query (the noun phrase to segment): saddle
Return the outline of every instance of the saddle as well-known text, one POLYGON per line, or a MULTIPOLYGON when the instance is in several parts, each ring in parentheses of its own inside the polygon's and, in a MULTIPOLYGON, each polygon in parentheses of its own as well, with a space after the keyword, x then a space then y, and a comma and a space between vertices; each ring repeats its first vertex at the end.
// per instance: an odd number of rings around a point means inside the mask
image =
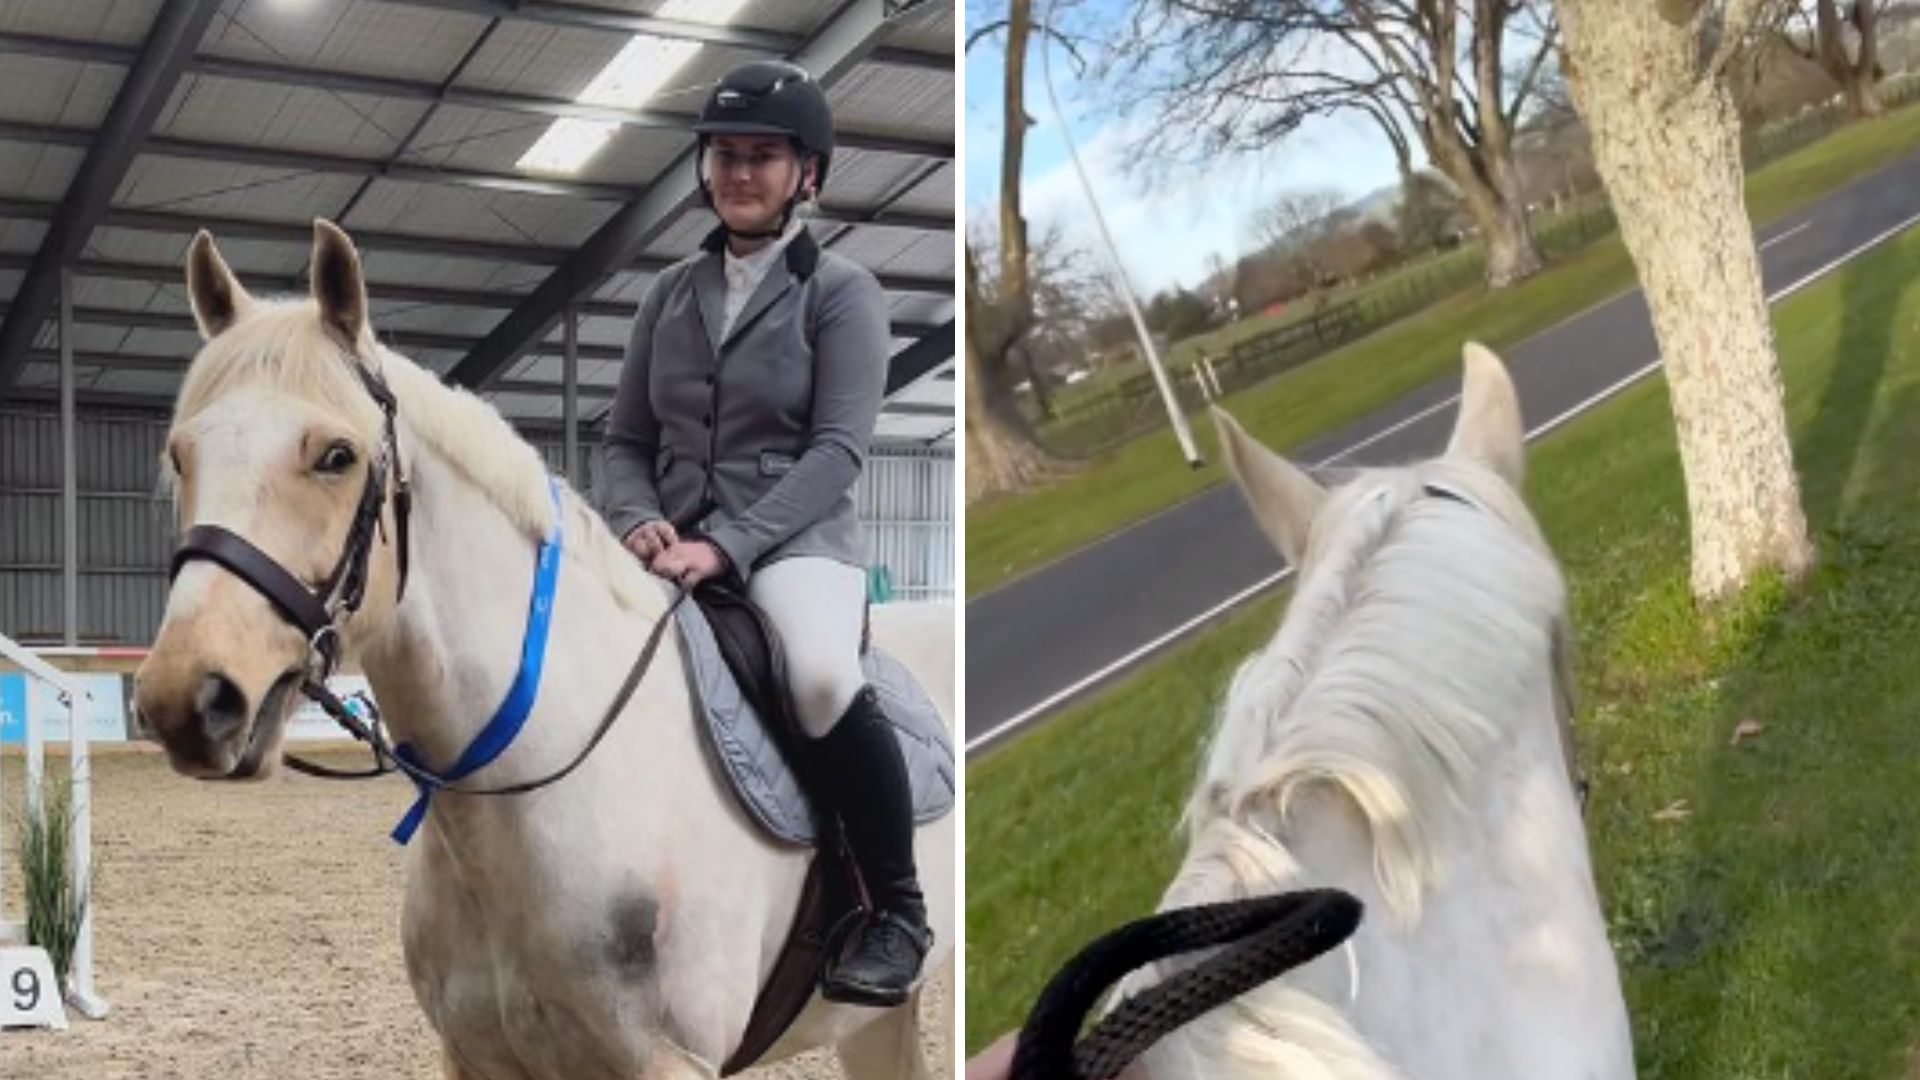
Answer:
MULTIPOLYGON (((784 656, 769 621, 734 582, 714 579, 699 586, 675 616, 704 743, 746 812, 772 840, 815 850, 785 944, 755 1002, 743 1040, 723 1066, 721 1075, 732 1075, 753 1065, 791 1024, 815 992, 832 950, 863 907, 864 887, 837 820, 804 794, 814 785, 806 738, 789 702, 784 656)), ((907 759, 917 824, 936 819, 953 809, 956 785, 953 750, 937 708, 902 664, 863 641, 862 662, 870 684, 881 699, 907 759)))

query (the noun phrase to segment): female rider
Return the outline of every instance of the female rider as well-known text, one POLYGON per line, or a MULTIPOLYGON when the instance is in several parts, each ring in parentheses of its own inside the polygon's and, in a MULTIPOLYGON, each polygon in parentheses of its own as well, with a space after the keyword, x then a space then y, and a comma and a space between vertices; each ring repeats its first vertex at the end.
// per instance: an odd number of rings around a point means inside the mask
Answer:
POLYGON ((608 520, 627 547, 655 573, 689 587, 717 575, 733 575, 773 625, 788 663, 789 696, 822 781, 809 794, 838 814, 872 901, 873 912, 828 970, 821 991, 830 1000, 886 1006, 904 1001, 932 941, 914 865, 912 807, 902 752, 859 663, 866 591, 862 536, 852 495, 878 415, 890 351, 889 311, 883 292, 870 272, 816 244, 795 211, 819 197, 834 147, 832 114, 820 88, 800 67, 759 60, 730 71, 711 94, 696 125, 700 189, 721 221, 696 254, 661 272, 641 303, 609 422, 604 495, 608 520))

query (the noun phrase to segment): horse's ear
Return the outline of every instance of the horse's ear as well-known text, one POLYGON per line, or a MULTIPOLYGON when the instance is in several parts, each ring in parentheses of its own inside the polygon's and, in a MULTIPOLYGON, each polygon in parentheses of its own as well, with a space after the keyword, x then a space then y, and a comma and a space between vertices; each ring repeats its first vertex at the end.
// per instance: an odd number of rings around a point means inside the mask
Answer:
POLYGON ((1312 522, 1327 493, 1307 473, 1249 436, 1230 414, 1216 406, 1211 409, 1227 468, 1238 484, 1254 518, 1292 565, 1299 566, 1304 555, 1312 522))
POLYGON ((1468 343, 1463 350, 1465 369, 1458 419, 1447 451, 1450 456, 1466 456, 1494 470, 1517 491, 1522 487, 1524 472, 1524 432, 1518 396, 1510 376, 1501 360, 1491 351, 1476 343, 1468 343))
POLYGON ((360 259, 351 241, 341 229, 324 219, 315 219, 314 240, 310 273, 313 297, 317 301, 323 323, 350 347, 358 348, 367 327, 367 299, 360 259))
POLYGON ((189 247, 186 269, 190 302, 196 322, 204 340, 210 340, 228 328, 252 307, 252 298, 240 284, 217 249, 210 233, 202 229, 195 236, 189 247))

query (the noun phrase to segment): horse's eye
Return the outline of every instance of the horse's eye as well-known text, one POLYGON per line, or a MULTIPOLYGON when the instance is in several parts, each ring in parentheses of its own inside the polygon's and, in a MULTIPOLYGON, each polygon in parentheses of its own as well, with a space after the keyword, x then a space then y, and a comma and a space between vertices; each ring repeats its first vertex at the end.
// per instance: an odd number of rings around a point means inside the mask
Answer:
POLYGON ((324 451, 315 466, 316 471, 325 474, 340 474, 345 472, 358 460, 351 445, 345 442, 335 442, 324 451))

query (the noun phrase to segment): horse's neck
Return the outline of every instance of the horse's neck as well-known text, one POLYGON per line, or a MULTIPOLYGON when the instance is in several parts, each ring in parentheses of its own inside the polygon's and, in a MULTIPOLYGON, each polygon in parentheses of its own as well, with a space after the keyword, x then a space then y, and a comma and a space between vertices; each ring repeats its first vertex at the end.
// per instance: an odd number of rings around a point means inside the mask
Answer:
MULTIPOLYGON (((430 451, 420 450, 410 462, 415 493, 409 586, 388 632, 367 650, 363 664, 396 738, 412 744, 430 766, 444 770, 458 758, 499 707, 520 667, 538 545, 491 500, 430 451)), ((512 746, 475 781, 490 787, 535 779, 565 763, 585 745, 651 624, 618 606, 609 590, 570 557, 561 563, 543 671, 531 716, 512 746)), ((647 682, 657 690, 677 670, 669 642, 655 662, 658 671, 647 682)), ((644 684, 628 708, 644 713, 650 685, 644 684)), ((663 743, 685 725, 660 725, 663 743)))
POLYGON ((476 735, 505 692, 517 670, 533 570, 532 547, 508 519, 430 452, 415 452, 409 462, 414 490, 407 590, 384 634, 369 644, 361 660, 395 738, 413 744, 428 762, 444 769, 476 735))
MULTIPOLYGON (((717 786, 690 717, 690 692, 670 629, 635 695, 580 769, 533 795, 487 799, 451 793, 436 796, 415 850, 421 911, 462 904, 497 916, 452 924, 423 918, 414 927, 422 953, 485 971, 489 960, 464 936, 494 930, 508 935, 491 945, 508 953, 545 941, 567 946, 654 928, 641 974, 616 972, 627 990, 657 983, 671 1002, 675 1038, 718 1061, 736 1036, 798 897, 805 859, 771 851, 717 786)), ((376 696, 398 735, 417 746, 430 766, 445 769, 494 713, 518 668, 536 557, 535 543, 454 469, 423 450, 412 464, 416 496, 411 580, 389 634, 363 658, 376 696)), ((654 615, 627 611, 584 559, 563 557, 545 665, 533 711, 520 735, 498 759, 461 786, 494 787, 540 780, 584 751, 654 626, 654 615)), ((584 977, 571 985, 591 999, 601 984, 584 977)))
MULTIPOLYGON (((1538 1062, 1555 1039, 1587 1061, 1611 1035, 1605 994, 1615 988, 1582 828, 1553 733, 1551 680, 1543 670, 1522 692, 1485 707, 1511 710, 1506 738, 1450 803, 1429 814, 1424 830, 1438 872, 1420 889, 1417 915, 1399 907, 1382 884, 1379 837, 1352 799, 1326 782, 1311 781, 1291 800, 1285 821, 1269 811, 1256 812, 1249 841, 1278 840, 1258 858, 1284 876, 1277 889, 1336 886, 1360 898, 1368 912, 1351 950, 1332 953, 1290 975, 1286 984, 1336 1008, 1357 1039, 1390 1061, 1424 1060, 1436 1078, 1546 1075, 1515 1068, 1538 1062), (1592 1027, 1580 1028, 1569 1009, 1541 1004, 1561 999, 1582 1001, 1592 1009, 1592 1027), (1521 1014, 1537 1032, 1506 1032, 1512 1018, 1521 1014), (1445 1010, 1432 1007, 1439 1000, 1458 1002, 1445 1010)), ((1219 899, 1233 888, 1225 874, 1188 879, 1169 905, 1219 899)), ((1293 1012, 1282 994, 1264 1000, 1283 1016, 1293 1012)))

